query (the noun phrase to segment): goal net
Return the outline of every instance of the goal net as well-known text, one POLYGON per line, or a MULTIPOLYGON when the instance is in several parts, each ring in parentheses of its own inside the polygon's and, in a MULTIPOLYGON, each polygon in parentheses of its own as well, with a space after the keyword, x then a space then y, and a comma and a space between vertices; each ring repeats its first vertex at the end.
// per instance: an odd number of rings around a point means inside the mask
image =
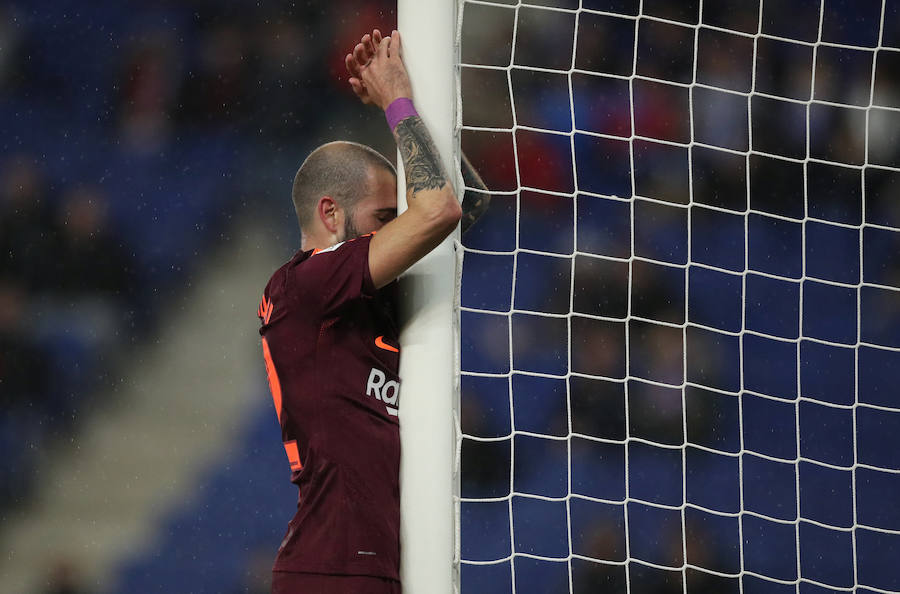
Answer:
POLYGON ((900 0, 460 0, 460 145, 491 188, 490 212, 465 237, 461 297, 461 592, 769 593, 900 592, 900 4, 900 0))

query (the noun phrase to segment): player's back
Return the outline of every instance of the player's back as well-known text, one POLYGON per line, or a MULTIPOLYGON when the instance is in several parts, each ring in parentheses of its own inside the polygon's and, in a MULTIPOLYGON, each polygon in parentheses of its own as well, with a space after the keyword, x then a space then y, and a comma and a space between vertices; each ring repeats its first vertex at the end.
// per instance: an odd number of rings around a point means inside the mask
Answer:
POLYGON ((300 489, 297 512, 292 520, 275 563, 275 570, 380 576, 399 580, 399 428, 396 411, 399 404, 399 352, 392 296, 395 284, 376 291, 368 270, 369 235, 321 251, 300 252, 271 276, 260 305, 264 354, 285 448, 292 467, 292 480, 300 489))

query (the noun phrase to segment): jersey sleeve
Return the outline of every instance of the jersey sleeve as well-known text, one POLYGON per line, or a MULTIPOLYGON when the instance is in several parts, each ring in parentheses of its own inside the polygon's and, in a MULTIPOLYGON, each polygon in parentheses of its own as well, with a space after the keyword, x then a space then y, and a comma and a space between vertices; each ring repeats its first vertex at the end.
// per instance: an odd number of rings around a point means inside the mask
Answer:
POLYGON ((372 236, 370 234, 317 251, 294 269, 290 282, 294 285, 292 293, 307 303, 317 302, 326 314, 337 310, 347 303, 356 299, 374 297, 376 290, 370 274, 368 260, 369 246, 372 236))

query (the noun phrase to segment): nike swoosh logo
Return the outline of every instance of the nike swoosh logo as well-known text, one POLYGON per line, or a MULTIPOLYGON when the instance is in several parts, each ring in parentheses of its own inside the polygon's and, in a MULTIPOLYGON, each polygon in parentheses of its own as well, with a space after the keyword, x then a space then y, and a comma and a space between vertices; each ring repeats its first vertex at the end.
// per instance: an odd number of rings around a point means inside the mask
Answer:
POLYGON ((375 341, 376 346, 384 350, 399 353, 399 349, 395 347, 385 343, 383 340, 383 335, 376 338, 375 341))

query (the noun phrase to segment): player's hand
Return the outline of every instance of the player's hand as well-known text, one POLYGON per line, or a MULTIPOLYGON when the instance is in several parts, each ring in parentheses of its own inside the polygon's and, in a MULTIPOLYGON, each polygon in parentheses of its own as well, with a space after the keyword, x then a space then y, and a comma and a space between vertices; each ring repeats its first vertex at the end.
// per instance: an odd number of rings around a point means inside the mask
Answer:
POLYGON ((354 48, 352 52, 345 57, 345 65, 350 75, 349 82, 354 92, 364 104, 368 104, 372 102, 367 89, 362 82, 360 69, 368 65, 375 56, 377 47, 382 42, 382 36, 380 30, 376 29, 370 34, 365 34, 354 48))
POLYGON ((377 28, 372 34, 363 36, 360 43, 356 45, 352 53, 346 56, 345 61, 350 77, 349 82, 354 91, 363 103, 373 103, 383 109, 396 99, 402 97, 412 98, 412 90, 408 75, 402 60, 402 46, 399 32, 395 30, 390 37, 384 37, 377 28))

